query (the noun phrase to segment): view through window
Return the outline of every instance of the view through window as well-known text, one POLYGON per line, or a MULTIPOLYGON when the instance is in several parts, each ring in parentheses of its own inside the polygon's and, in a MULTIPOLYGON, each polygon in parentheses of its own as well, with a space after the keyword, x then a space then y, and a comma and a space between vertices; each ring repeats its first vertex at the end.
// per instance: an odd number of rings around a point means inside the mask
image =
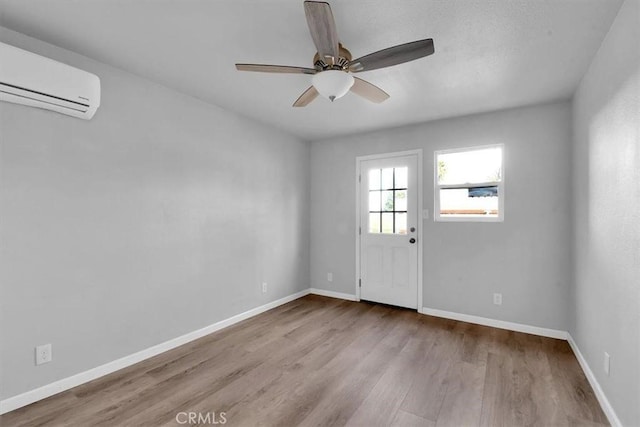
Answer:
POLYGON ((485 220, 494 221, 503 219, 503 145, 479 147, 457 150, 439 151, 435 153, 436 181, 435 191, 435 220, 485 220))

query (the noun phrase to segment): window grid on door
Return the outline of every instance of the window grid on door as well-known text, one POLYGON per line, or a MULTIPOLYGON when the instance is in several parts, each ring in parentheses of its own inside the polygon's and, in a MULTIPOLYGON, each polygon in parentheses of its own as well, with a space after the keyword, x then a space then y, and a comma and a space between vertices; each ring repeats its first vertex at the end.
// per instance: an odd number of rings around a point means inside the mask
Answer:
POLYGON ((391 168, 373 169, 369 170, 369 221, 368 232, 374 234, 407 234, 407 183, 408 167, 400 167, 398 168, 391 168))

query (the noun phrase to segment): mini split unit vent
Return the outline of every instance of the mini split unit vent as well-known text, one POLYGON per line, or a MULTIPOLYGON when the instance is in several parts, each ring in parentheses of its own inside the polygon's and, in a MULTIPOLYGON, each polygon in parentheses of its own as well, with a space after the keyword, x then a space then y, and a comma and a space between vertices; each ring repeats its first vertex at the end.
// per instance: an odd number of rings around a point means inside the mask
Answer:
POLYGON ((95 75, 61 63, 0 42, 0 100, 55 111, 63 114, 88 120, 92 118, 100 104, 100 79, 95 75))

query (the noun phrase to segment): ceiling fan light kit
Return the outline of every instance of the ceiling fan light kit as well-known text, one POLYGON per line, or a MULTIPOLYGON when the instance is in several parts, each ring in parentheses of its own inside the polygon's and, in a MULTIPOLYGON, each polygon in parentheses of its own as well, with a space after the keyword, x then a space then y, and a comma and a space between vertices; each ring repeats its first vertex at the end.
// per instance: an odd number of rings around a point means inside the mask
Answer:
POLYGON ((345 71, 335 70, 327 70, 315 74, 312 78, 312 83, 320 95, 330 100, 331 102, 342 97, 350 90, 354 83, 354 77, 345 71))
POLYGON ((312 75, 312 85, 294 102, 293 107, 304 107, 320 95, 332 102, 340 98, 350 91, 374 103, 380 103, 389 98, 389 94, 373 84, 353 76, 352 74, 396 65, 424 57, 434 53, 433 39, 420 40, 395 46, 375 52, 353 60, 350 52, 339 42, 332 12, 328 2, 306 0, 304 4, 305 14, 311 35, 317 50, 313 60, 313 68, 259 64, 236 64, 236 68, 241 71, 300 74, 312 75))

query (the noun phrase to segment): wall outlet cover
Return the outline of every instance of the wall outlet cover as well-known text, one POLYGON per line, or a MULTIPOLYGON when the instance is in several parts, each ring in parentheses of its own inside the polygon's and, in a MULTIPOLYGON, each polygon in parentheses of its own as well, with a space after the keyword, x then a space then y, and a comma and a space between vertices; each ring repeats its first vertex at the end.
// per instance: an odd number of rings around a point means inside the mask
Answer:
POLYGON ((36 365, 40 365, 46 363, 51 362, 52 358, 52 344, 41 345, 36 347, 35 352, 35 357, 36 365))
POLYGON ((496 305, 501 305, 502 303, 502 294, 500 293, 494 293, 493 296, 493 303, 496 305))

